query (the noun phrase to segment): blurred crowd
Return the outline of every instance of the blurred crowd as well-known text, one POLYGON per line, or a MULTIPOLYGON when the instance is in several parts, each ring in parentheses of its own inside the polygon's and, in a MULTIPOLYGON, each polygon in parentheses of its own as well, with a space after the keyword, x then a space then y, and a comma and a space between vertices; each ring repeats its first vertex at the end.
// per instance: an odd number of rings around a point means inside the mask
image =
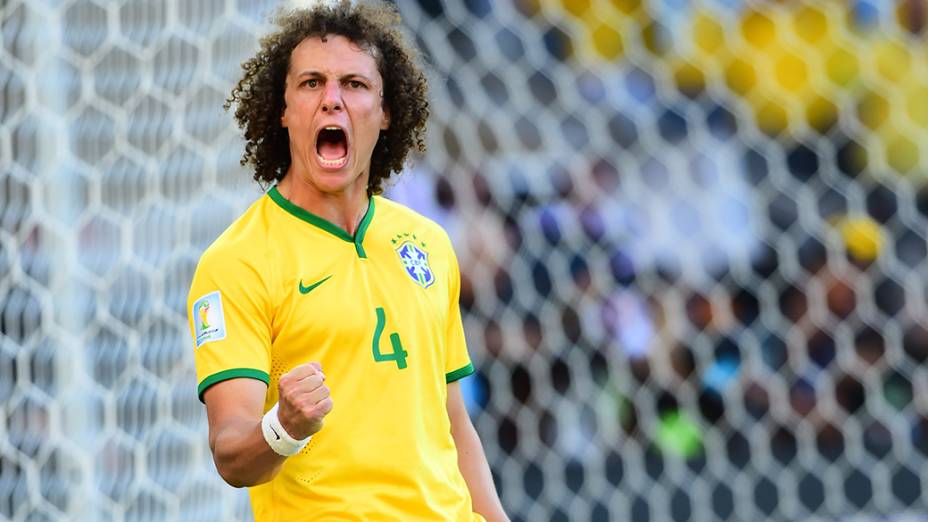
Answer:
MULTIPOLYGON (((921 501, 916 470, 906 467, 907 451, 928 455, 928 410, 918 396, 928 390, 923 365, 928 355, 925 267, 928 214, 928 76, 924 1, 742 2, 520 0, 512 5, 538 32, 497 31, 500 52, 521 68, 537 34, 547 54, 536 70, 521 71, 524 86, 487 81, 504 73, 491 68, 481 83, 488 99, 517 106, 519 94, 540 107, 537 117, 477 126, 484 157, 451 153, 447 164, 423 166, 392 188, 392 193, 444 224, 458 247, 463 275, 462 304, 471 345, 480 369, 469 393, 475 412, 492 412, 501 449, 513 456, 542 446, 582 462, 632 442, 658 461, 667 455, 697 463, 713 450, 737 469, 765 454, 785 466, 810 453, 825 466, 840 460, 849 466, 844 494, 863 507, 874 494, 865 463, 872 457, 894 470, 892 492, 905 507, 921 501), (526 433, 525 410, 538 420, 537 432, 526 433), (511 401, 495 387, 511 383, 511 401)), ((509 11, 474 0, 465 3, 473 16, 505 20, 509 11)), ((824 507, 824 493, 805 483, 802 501, 811 511, 824 507)), ((472 71, 446 71, 450 93, 472 71)), ((469 36, 463 31, 449 36, 453 49, 468 49, 469 36)), ((425 12, 441 17, 440 3, 419 0, 425 12)), ((771 493, 759 485, 756 503, 769 506, 771 493)), ((444 143, 466 141, 447 126, 444 143)))

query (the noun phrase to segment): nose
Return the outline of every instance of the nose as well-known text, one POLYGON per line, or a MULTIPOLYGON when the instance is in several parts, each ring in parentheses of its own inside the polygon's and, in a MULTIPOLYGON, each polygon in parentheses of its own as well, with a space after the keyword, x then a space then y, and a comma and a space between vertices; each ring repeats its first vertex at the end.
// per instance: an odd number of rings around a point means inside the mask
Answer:
POLYGON ((343 103, 341 95, 341 89, 337 82, 327 82, 324 90, 322 104, 322 112, 330 112, 341 111, 343 107, 343 103))

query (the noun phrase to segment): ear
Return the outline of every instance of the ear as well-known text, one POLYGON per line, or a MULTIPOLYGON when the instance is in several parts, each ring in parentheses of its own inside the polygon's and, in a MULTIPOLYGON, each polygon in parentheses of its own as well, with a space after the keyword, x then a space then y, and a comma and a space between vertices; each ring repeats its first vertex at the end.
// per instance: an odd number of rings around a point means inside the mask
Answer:
POLYGON ((383 110, 383 114, 384 114, 382 123, 380 129, 382 130, 386 130, 389 128, 390 124, 390 113, 388 109, 384 108, 383 110))
POLYGON ((286 87, 289 82, 289 79, 285 78, 284 87, 284 91, 281 95, 282 99, 282 105, 280 117, 281 128, 288 128, 287 117, 286 87))

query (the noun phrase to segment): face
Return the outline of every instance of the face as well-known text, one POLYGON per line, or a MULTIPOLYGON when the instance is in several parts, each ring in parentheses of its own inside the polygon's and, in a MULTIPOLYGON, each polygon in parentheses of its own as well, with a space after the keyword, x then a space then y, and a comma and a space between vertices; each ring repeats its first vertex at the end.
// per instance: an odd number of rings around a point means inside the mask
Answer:
POLYGON ((284 94, 285 108, 281 117, 281 125, 288 129, 292 162, 290 175, 324 194, 338 194, 354 190, 366 191, 372 153, 380 133, 389 127, 389 116, 383 109, 383 82, 374 58, 369 52, 342 36, 329 35, 324 38, 314 37, 305 39, 292 51, 290 67, 287 74, 284 94))

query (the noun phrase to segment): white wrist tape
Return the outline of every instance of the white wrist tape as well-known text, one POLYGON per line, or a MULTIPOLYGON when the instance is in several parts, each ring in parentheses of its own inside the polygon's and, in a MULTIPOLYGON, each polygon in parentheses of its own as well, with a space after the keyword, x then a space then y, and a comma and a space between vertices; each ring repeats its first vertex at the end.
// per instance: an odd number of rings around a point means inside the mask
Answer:
POLYGON ((300 452, 307 444, 310 440, 311 436, 301 440, 297 440, 291 437, 286 431, 281 424, 278 415, 278 404, 276 403, 264 416, 262 420, 262 430, 264 438, 272 449, 278 454, 282 456, 291 456, 300 452))

